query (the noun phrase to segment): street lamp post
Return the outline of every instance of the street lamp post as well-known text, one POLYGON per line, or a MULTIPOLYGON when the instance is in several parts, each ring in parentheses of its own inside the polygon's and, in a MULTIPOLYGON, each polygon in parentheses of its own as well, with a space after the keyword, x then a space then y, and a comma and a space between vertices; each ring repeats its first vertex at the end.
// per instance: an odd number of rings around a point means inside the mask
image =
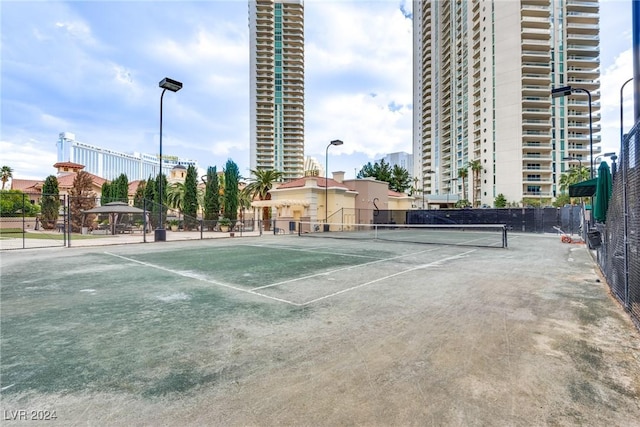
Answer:
POLYGON ((589 120, 589 127, 590 149, 590 178, 593 178, 594 169, 593 164, 593 140, 592 117, 592 100, 591 93, 586 89, 578 87, 566 86, 565 87, 553 88, 551 92, 553 98, 569 96, 574 90, 579 91, 585 92, 588 96, 589 120))
POLYGON ((579 169, 582 170, 582 163, 580 158, 576 157, 567 156, 562 158, 563 161, 576 161, 576 159, 579 163, 579 169))
POLYGON ((338 140, 333 140, 328 144, 326 148, 325 165, 325 222, 324 231, 329 231, 328 216, 328 150, 330 146, 335 146, 342 145, 344 141, 338 140))
POLYGON ((425 190, 424 173, 430 174, 434 172, 431 170, 427 170, 422 172, 422 208, 424 211, 425 207, 425 194, 424 196, 425 190))
POLYGON ((159 171, 158 180, 159 198, 158 196, 159 204, 158 226, 155 230, 155 241, 166 241, 166 229, 164 229, 163 220, 163 202, 162 197, 163 193, 162 182, 162 148, 163 126, 163 99, 164 93, 168 90, 175 92, 179 91, 184 85, 180 82, 167 77, 159 82, 159 87, 163 89, 160 99, 160 123, 159 146, 159 171))
POLYGON ((622 143, 624 136, 624 132, 623 127, 624 129, 623 118, 623 92, 624 88, 629 82, 633 81, 633 78, 629 78, 621 87, 620 92, 620 141, 622 145, 622 143))

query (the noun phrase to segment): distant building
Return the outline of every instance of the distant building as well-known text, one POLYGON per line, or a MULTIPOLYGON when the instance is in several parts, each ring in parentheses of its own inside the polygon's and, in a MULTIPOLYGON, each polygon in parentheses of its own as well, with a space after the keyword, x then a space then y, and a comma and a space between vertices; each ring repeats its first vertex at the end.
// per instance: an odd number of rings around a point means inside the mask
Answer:
POLYGON ((397 152, 388 154, 380 160, 383 160, 390 165, 391 169, 396 165, 403 168, 408 171, 410 176, 413 176, 413 155, 405 152, 397 152))
POLYGON ((304 176, 324 176, 324 169, 316 159, 312 157, 308 156, 305 158, 304 169, 304 176))
MULTIPOLYGON (((159 162, 158 156, 154 154, 136 153, 124 153, 91 145, 75 140, 75 134, 67 132, 61 132, 57 144, 57 161, 77 163, 83 165, 85 171, 111 181, 117 178, 124 173, 130 181, 146 179, 150 177, 154 177, 158 174, 159 162)), ((173 168, 178 165, 188 166, 192 165, 198 169, 197 161, 186 159, 182 159, 176 156, 163 155, 162 170, 167 177, 173 168)))

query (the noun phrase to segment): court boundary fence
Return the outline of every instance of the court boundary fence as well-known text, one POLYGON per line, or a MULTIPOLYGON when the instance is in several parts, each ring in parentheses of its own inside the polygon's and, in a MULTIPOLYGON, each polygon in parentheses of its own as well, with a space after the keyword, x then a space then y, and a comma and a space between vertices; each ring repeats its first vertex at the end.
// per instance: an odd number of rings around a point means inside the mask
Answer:
POLYGON ((613 189, 606 217, 606 223, 595 223, 591 233, 594 238, 590 245, 596 252, 596 260, 612 292, 640 329, 640 121, 638 121, 629 133, 622 139, 619 154, 618 163, 613 170, 613 189))

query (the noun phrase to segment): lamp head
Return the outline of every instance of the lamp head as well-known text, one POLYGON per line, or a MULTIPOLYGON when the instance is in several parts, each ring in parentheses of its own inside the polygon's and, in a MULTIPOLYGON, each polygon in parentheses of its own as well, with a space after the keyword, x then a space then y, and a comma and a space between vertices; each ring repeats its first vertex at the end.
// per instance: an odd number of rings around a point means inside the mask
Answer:
POLYGON ((342 145, 343 145, 343 141, 341 140, 334 140, 330 142, 330 144, 335 146, 342 145))
POLYGON ((170 90, 170 91, 175 92, 179 91, 183 86, 184 85, 180 82, 167 77, 160 81, 159 83, 159 87, 170 90))
POLYGON ((566 86, 564 87, 556 88, 552 88, 551 94, 553 99, 554 98, 569 96, 572 92, 572 87, 570 86, 566 86))

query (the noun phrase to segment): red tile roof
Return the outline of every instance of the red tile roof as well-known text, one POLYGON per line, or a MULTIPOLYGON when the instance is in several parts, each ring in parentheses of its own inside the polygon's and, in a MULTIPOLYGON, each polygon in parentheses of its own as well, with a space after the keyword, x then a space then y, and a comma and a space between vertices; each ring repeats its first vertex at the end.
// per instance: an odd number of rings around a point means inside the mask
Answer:
POLYGON ((15 190, 19 190, 27 193, 36 191, 37 192, 41 192, 42 187, 45 181, 38 180, 18 179, 11 179, 11 189, 15 190))
POLYGON ((53 165, 53 167, 57 169, 67 167, 65 168, 81 169, 79 170, 84 169, 85 166, 81 164, 70 162, 59 162, 53 165))
POLYGON ((128 194, 133 195, 135 195, 136 192, 140 183, 143 182, 140 180, 137 180, 129 182, 128 187, 128 194))
MULTIPOLYGON (((60 189, 65 188, 70 188, 73 186, 73 182, 77 174, 73 173, 64 175, 57 177, 58 183, 60 189)), ((102 187, 102 186, 107 180, 91 173, 86 172, 92 179, 93 184, 98 187, 102 187)))

